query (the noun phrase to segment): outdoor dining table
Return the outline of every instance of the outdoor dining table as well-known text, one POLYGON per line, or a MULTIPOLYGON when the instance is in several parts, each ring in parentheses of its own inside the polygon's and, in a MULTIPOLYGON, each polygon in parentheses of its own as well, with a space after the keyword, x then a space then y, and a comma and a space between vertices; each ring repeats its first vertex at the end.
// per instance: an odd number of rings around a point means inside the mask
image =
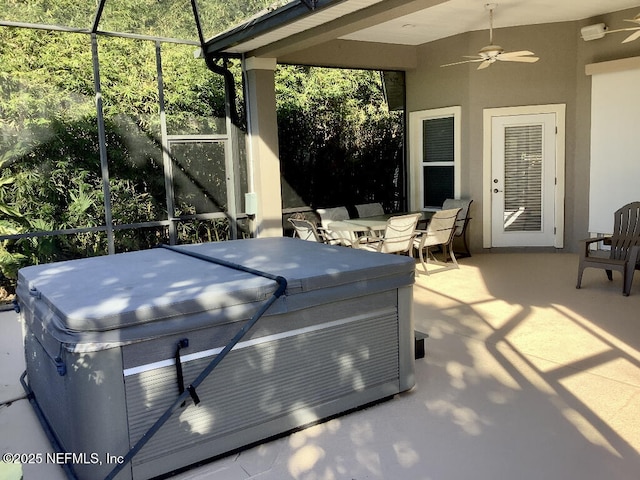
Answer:
POLYGON ((360 218, 346 219, 332 222, 328 224, 328 229, 335 232, 352 232, 358 234, 366 234, 384 231, 386 227, 388 219, 392 216, 398 214, 386 214, 376 216, 360 218))
MULTIPOLYGON (((327 230, 335 233, 340 236, 348 238, 353 235, 357 236, 366 235, 382 235, 386 227, 388 219, 395 216, 407 215, 409 213, 389 213, 387 214, 368 217, 346 219, 332 222, 327 225, 327 230)), ((435 212, 423 211, 420 221, 428 221, 435 212)))

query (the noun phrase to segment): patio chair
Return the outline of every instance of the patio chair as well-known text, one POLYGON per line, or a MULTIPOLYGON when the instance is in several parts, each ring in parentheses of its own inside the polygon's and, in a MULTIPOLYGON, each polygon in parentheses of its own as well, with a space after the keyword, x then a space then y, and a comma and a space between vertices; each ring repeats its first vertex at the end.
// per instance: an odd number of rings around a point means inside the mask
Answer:
POLYGON ((361 218, 384 215, 384 210, 381 204, 376 202, 377 203, 373 203, 361 204, 355 205, 358 215, 361 218))
POLYGON ((393 216, 388 219, 384 233, 381 237, 375 236, 363 236, 358 238, 353 244, 354 248, 383 253, 395 253, 410 254, 416 229, 417 223, 422 214, 412 214, 393 216))
POLYGON ((431 218, 426 231, 421 230, 417 230, 418 234, 413 242, 413 246, 418 251, 420 261, 426 273, 429 274, 427 264, 431 263, 447 267, 446 258, 452 259, 452 267, 440 269, 437 271, 453 268, 459 268, 455 255, 451 247, 456 225, 456 221, 462 208, 459 208, 437 211, 431 218), (442 248, 445 256, 445 261, 441 262, 437 260, 430 250, 432 248, 436 246, 442 248))
POLYGON ((580 289, 584 269, 589 267, 605 269, 608 280, 612 281, 612 270, 620 271, 623 276, 623 296, 629 296, 635 269, 640 269, 640 202, 632 202, 618 209, 614 215, 614 231, 610 237, 593 238, 580 241, 578 274, 576 288, 580 289), (590 245, 601 242, 606 245, 610 244, 610 251, 608 256, 602 256, 602 250, 590 251, 590 245))
POLYGON ((329 224, 336 221, 347 220, 350 218, 347 208, 343 206, 338 207, 317 209, 316 211, 320 218, 321 228, 325 239, 325 243, 341 244, 347 246, 351 246, 356 239, 354 232, 331 231, 329 224))
POLYGON ((299 218, 289 218, 288 220, 292 225, 294 229, 294 235, 303 240, 317 242, 321 243, 325 243, 325 238, 312 222, 308 220, 299 218))
POLYGON ((458 257, 470 257, 471 255, 467 242, 467 228, 471 218, 469 215, 470 211, 470 207, 473 200, 469 199, 446 199, 443 204, 442 209, 444 210, 456 208, 460 208, 461 210, 456 221, 456 224, 452 243, 452 247, 458 257), (455 250, 456 243, 461 244, 462 250, 455 250), (455 240, 459 238, 459 242, 455 240))

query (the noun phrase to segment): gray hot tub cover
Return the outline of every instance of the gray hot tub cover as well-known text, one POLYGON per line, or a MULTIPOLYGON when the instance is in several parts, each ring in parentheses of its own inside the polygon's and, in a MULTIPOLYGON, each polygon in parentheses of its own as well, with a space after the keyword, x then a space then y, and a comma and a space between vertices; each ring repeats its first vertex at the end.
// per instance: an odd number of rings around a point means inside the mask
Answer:
MULTIPOLYGON (((182 331, 194 330, 208 325, 246 320, 277 288, 276 283, 269 279, 189 257, 166 249, 154 249, 135 252, 27 267, 19 271, 18 294, 20 305, 40 312, 30 318, 40 318, 42 325, 31 325, 33 331, 44 330, 72 351, 89 351, 103 349, 182 331)), ((414 261, 407 257, 367 252, 287 238, 267 238, 219 242, 182 246, 178 248, 285 277, 288 283, 286 293, 268 310, 267 315, 279 314, 355 296, 370 294, 414 284, 414 261)))

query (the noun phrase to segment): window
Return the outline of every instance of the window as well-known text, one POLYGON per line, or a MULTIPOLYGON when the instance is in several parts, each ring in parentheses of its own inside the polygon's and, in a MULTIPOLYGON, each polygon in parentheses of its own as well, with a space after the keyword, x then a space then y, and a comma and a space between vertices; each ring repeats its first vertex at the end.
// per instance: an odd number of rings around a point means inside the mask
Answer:
POLYGON ((461 107, 449 107, 410 113, 411 143, 411 173, 412 179, 411 210, 427 210, 441 207, 445 199, 459 197, 460 191, 460 125, 461 107))

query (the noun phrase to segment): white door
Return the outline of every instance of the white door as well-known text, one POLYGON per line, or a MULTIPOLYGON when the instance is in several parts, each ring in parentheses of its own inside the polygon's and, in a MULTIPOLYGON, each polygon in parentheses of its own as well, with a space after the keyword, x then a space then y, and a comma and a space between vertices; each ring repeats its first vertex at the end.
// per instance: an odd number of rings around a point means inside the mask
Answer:
POLYGON ((499 116, 492 117, 491 162, 491 246, 496 247, 521 246, 554 246, 556 233, 555 203, 556 173, 556 115, 552 113, 525 115, 499 116))

